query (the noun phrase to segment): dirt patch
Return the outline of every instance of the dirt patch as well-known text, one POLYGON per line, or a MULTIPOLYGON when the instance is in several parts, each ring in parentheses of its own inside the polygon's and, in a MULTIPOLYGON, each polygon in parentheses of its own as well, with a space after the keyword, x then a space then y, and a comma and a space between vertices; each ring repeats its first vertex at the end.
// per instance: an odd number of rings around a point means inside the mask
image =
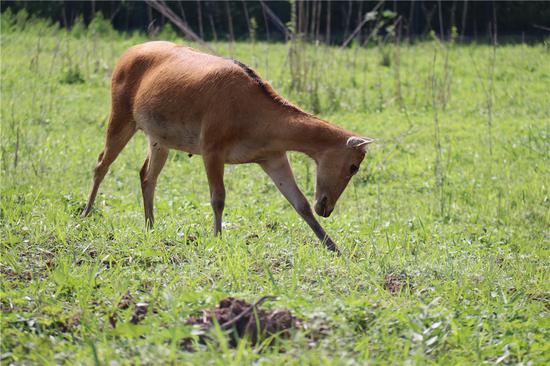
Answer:
POLYGON ((80 324, 81 320, 81 313, 77 313, 72 316, 68 318, 63 321, 57 321, 53 323, 50 327, 50 328, 54 329, 57 328, 60 332, 65 333, 71 332, 75 330, 80 324))
POLYGON ((33 273, 29 271, 26 270, 18 272, 10 267, 5 266, 0 264, 0 272, 4 277, 6 279, 10 281, 15 281, 28 282, 32 281, 33 277, 33 273))
MULTIPOLYGON (((134 311, 130 320, 131 324, 137 324, 143 320, 147 314, 148 310, 148 303, 137 303, 131 293, 127 292, 122 298, 118 304, 117 303, 117 308, 121 310, 125 310, 129 308, 134 304, 134 311)), ((113 312, 109 317, 109 322, 114 329, 118 322, 119 317, 117 312, 113 312)))
POLYGON ((190 234, 188 235, 186 235, 185 239, 186 243, 193 243, 197 242, 198 239, 197 236, 190 234))
POLYGON ((397 294, 401 292, 405 288, 411 288, 410 282, 408 277, 404 272, 399 274, 389 274, 385 276, 384 281, 384 288, 393 294, 397 294))
POLYGON ((259 235, 255 233, 251 233, 253 234, 250 234, 245 237, 245 241, 247 245, 251 244, 252 243, 257 239, 259 238, 259 235))
POLYGON ((0 311, 5 313, 10 312, 14 310, 14 306, 11 302, 11 301, 0 300, 0 311))
POLYGON ((531 300, 538 301, 542 303, 546 309, 546 310, 550 310, 550 293, 546 292, 547 293, 536 293, 528 295, 529 299, 531 300))
POLYGON ((130 305, 134 303, 134 301, 133 297, 130 292, 127 292, 122 298, 117 306, 119 309, 124 310, 130 307, 130 305))
POLYGON ((61 315, 57 317, 48 316, 48 314, 41 314, 37 317, 20 315, 17 320, 8 321, 8 327, 16 328, 25 333, 39 333, 47 335, 54 336, 64 333, 72 333, 77 332, 81 321, 81 313, 76 313, 72 315, 61 315))
MULTIPOLYGON (((198 238, 196 235, 190 234, 180 234, 182 235, 177 235, 182 239, 183 239, 184 244, 192 244, 197 242, 198 238)), ((166 246, 179 246, 182 242, 178 240, 164 239, 163 238, 162 243, 166 246)))
POLYGON ((148 304, 146 303, 138 303, 136 304, 135 305, 134 312, 130 321, 133 324, 137 324, 144 319, 147 313, 148 309, 148 304))
MULTIPOLYGON (((189 318, 187 324, 192 325, 199 328, 199 342, 204 343, 209 339, 208 330, 217 322, 222 330, 227 332, 230 338, 230 346, 235 347, 239 339, 245 338, 249 339, 252 345, 259 343, 271 336, 277 335, 280 338, 289 338, 291 329, 301 328, 301 321, 292 315, 290 311, 286 310, 265 310, 260 308, 261 304, 266 301, 276 299, 272 296, 264 296, 254 304, 250 304, 243 300, 231 297, 221 300, 217 307, 213 310, 203 310, 202 315, 189 318)), ((182 344, 186 349, 190 349, 191 339, 183 339, 182 344)))

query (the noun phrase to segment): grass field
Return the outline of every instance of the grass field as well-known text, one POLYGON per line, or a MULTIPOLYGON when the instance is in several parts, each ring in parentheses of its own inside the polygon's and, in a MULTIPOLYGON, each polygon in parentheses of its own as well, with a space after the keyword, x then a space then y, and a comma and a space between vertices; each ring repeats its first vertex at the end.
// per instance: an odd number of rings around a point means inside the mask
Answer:
MULTIPOLYGON (((110 104, 109 77, 119 55, 129 46, 147 40, 143 35, 117 35, 99 28, 95 34, 77 29, 70 33, 39 23, 25 29, 4 20, 1 36, 1 173, 0 196, 1 282, 1 358, 3 364, 346 364, 546 364, 550 361, 549 198, 550 166, 550 45, 442 45, 436 40, 398 46, 392 43, 346 50, 301 44, 231 43, 212 44, 219 53, 251 65, 287 98, 326 119, 377 140, 330 218, 320 220, 344 253, 340 258, 326 251, 257 166, 226 166, 227 196, 223 239, 211 235, 212 216, 202 158, 173 151, 157 185, 155 230, 145 230, 138 173, 146 154, 145 136, 138 133, 115 162, 104 182, 91 218, 79 219, 90 186, 92 170, 103 144, 110 104), (230 295, 253 302, 268 293, 279 297, 264 307, 289 309, 307 325, 273 348, 241 342, 233 350, 218 332, 213 341, 191 353, 180 347, 180 340, 192 334, 185 320, 230 295), (128 291, 137 301, 149 304, 145 318, 137 326, 130 322, 134 308, 120 310, 117 305, 128 291), (118 312, 118 324, 114 329, 108 319, 118 312)), ((315 165, 305 157, 292 152, 291 159, 299 184, 310 199, 314 192, 315 165)))

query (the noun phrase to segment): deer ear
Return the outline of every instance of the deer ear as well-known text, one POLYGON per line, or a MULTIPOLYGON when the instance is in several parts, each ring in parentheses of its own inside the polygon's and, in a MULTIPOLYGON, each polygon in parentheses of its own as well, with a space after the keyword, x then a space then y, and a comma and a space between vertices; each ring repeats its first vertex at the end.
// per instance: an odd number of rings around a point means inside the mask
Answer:
POLYGON ((357 148, 362 147, 375 141, 373 139, 365 137, 360 137, 354 136, 352 137, 351 137, 347 140, 346 145, 351 148, 357 148))

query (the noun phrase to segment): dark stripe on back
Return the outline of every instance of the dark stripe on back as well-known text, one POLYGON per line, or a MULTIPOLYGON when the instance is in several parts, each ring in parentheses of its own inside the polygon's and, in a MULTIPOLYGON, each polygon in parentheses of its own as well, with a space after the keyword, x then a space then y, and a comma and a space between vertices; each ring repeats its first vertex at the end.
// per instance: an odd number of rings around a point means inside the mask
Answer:
POLYGON ((232 61, 243 69, 247 75, 255 81, 265 93, 269 95, 270 94, 265 84, 259 75, 253 70, 246 65, 237 60, 232 59, 232 61))
POLYGON ((266 84, 258 74, 253 70, 246 65, 237 60, 231 59, 235 64, 242 68, 245 73, 254 81, 255 81, 260 88, 264 93, 266 95, 281 106, 291 109, 297 112, 309 115, 310 114, 293 105, 289 102, 277 94, 270 85, 266 84))

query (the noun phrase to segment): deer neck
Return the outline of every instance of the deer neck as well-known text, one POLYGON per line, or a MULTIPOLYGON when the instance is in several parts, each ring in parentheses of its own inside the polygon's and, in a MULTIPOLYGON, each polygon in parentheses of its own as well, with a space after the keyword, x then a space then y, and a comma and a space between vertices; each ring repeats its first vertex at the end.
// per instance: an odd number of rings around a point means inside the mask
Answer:
POLYGON ((353 135, 345 130, 328 122, 311 115, 297 113, 280 119, 276 125, 276 132, 275 130, 277 144, 282 150, 289 151, 296 151, 304 153, 316 161, 327 149, 338 148, 344 148, 347 139, 353 135))

